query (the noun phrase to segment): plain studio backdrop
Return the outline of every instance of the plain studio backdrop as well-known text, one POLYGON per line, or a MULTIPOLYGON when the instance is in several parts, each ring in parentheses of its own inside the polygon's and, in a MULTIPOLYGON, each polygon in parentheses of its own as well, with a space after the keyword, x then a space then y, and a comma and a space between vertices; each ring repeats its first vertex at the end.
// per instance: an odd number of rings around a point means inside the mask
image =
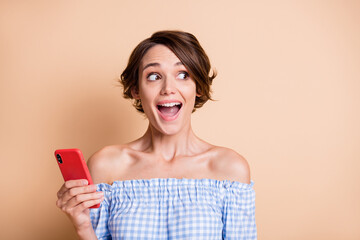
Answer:
POLYGON ((1 196, 0 239, 76 239, 74 230, 69 220, 55 205, 57 191, 63 181, 53 154, 56 148, 81 148, 86 158, 105 145, 124 143, 141 136, 147 126, 147 120, 132 107, 130 101, 122 98, 122 90, 116 80, 126 65, 130 52, 139 42, 159 30, 176 29, 192 32, 199 40, 219 74, 213 85, 213 96, 217 101, 209 102, 193 114, 193 127, 196 134, 214 144, 232 148, 244 156, 250 164, 256 192, 256 215, 259 239, 270 240, 286 239, 299 240, 307 239, 346 240, 360 239, 360 10, 360 1, 211 1, 207 0, 107 1, 0 1, 0 147, 0 178, 1 196))

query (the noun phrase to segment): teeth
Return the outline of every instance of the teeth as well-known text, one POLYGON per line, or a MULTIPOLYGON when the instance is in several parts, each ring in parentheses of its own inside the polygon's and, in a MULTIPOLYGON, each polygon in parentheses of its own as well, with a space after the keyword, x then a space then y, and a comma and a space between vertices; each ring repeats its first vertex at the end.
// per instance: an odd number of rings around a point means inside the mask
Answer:
POLYGON ((167 107, 172 107, 176 105, 180 105, 182 103, 176 102, 172 103, 168 103, 158 105, 160 106, 167 107))

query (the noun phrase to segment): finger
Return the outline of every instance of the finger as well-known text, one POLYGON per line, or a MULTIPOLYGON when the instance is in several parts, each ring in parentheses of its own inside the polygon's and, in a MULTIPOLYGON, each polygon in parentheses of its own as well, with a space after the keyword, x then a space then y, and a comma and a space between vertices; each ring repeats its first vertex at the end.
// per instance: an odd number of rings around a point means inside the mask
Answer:
POLYGON ((92 193, 96 192, 97 187, 95 186, 97 185, 89 185, 85 186, 79 187, 74 187, 65 192, 61 197, 61 200, 64 202, 66 202, 75 197, 79 195, 88 193, 92 193))
POLYGON ((78 214, 84 211, 84 210, 89 208, 97 204, 102 202, 104 199, 104 197, 102 197, 98 199, 94 199, 86 201, 85 201, 79 204, 72 209, 74 215, 78 214))
POLYGON ((64 207, 68 209, 73 207, 79 204, 80 202, 85 201, 91 199, 97 199, 103 196, 103 192, 96 192, 96 186, 94 185, 88 185, 90 186, 83 187, 73 188, 64 193, 62 197, 59 198, 56 202, 56 206, 63 210, 64 212, 64 207))
POLYGON ((94 193, 80 194, 75 196, 68 201, 66 205, 71 208, 83 203, 84 202, 85 202, 93 200, 97 200, 103 198, 104 194, 103 192, 92 192, 94 193))
POLYGON ((88 185, 88 181, 85 179, 80 179, 76 180, 69 180, 64 183, 60 189, 57 194, 58 198, 59 198, 67 191, 71 188, 75 187, 84 186, 88 185))

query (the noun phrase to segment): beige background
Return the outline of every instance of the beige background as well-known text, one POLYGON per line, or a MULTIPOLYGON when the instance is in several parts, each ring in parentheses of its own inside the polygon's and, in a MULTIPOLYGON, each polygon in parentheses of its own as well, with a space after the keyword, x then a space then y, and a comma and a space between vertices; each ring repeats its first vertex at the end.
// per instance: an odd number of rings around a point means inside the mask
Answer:
POLYGON ((360 239, 360 93, 360 1, 183 1, 44 1, 0 1, 0 162, 1 211, 0 224, 0 239, 75 239, 74 230, 66 217, 55 207, 56 193, 63 181, 53 156, 53 151, 58 148, 81 147, 86 158, 104 145, 127 142, 141 136, 148 122, 132 108, 130 102, 121 98, 121 88, 117 86, 116 79, 123 69, 130 53, 137 43, 155 31, 166 29, 180 29, 194 33, 203 45, 219 74, 214 83, 214 97, 217 101, 208 103, 193 115, 193 126, 197 134, 212 143, 233 148, 247 158, 250 164, 257 194, 256 211, 259 239, 273 240, 278 239, 360 239))

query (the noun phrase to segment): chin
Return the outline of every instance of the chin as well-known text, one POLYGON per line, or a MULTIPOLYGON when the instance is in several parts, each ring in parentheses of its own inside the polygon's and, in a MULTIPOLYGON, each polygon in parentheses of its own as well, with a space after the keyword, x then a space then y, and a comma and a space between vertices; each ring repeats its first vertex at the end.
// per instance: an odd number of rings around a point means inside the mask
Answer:
POLYGON ((154 128, 159 132, 165 135, 175 135, 184 130, 188 124, 187 125, 186 121, 191 121, 191 113, 187 113, 186 111, 179 111, 179 113, 174 120, 168 120, 163 118, 159 113, 159 111, 153 111, 152 118, 151 122, 149 118, 148 118, 151 125, 154 128), (190 114, 189 118, 184 119, 184 113, 185 115, 190 114))
POLYGON ((159 126, 158 125, 157 130, 160 132, 165 135, 172 136, 170 135, 175 135, 180 132, 183 128, 183 127, 178 125, 174 125, 172 126, 159 126))

